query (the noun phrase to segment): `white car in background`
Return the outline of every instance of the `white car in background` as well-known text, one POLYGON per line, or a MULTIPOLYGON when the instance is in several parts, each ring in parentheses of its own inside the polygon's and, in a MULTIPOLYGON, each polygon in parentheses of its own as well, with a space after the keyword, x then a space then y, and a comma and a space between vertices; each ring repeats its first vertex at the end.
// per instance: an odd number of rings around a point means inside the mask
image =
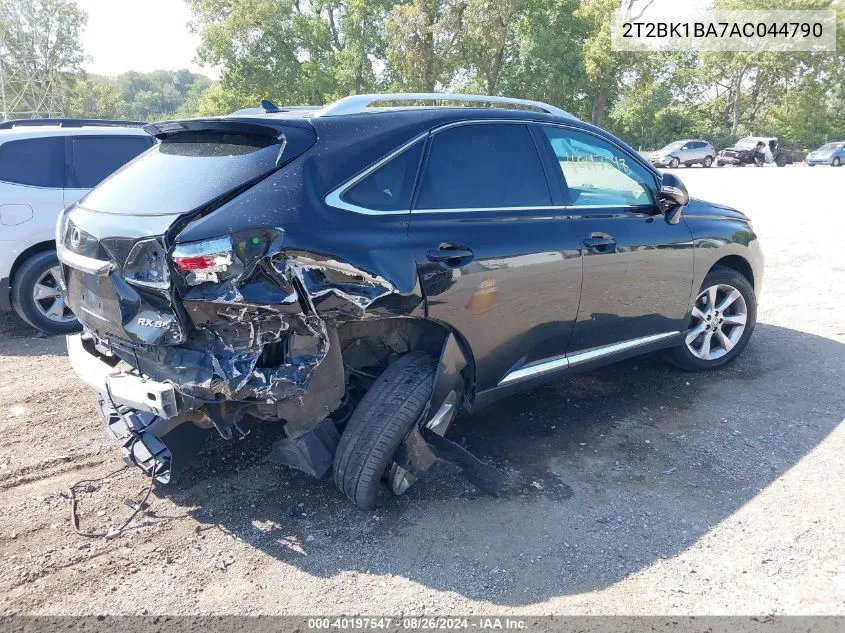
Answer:
POLYGON ((70 333, 79 328, 76 319, 66 306, 55 246, 55 225, 58 214, 66 207, 78 200, 107 176, 152 146, 156 141, 135 122, 68 119, 32 119, 0 123, 0 311, 13 309, 30 325, 50 334, 70 333))

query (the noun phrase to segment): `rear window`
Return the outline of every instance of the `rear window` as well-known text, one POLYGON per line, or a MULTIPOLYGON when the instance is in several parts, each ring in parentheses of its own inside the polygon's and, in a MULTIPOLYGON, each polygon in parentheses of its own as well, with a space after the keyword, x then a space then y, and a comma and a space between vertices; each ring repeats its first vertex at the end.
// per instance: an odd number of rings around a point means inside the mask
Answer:
POLYGON ((39 187, 58 188, 63 187, 64 173, 64 137, 45 137, 10 141, 3 143, 0 147, 0 181, 39 187))
POLYGON ((68 175, 68 188, 93 188, 109 175, 140 154, 150 148, 153 139, 139 136, 82 136, 71 138, 71 169, 68 175))
MULTIPOLYGON (((83 206, 93 210, 117 214, 159 215, 189 212, 275 169, 284 143, 275 137, 213 131, 183 132, 167 137, 148 152, 112 175, 83 199, 83 206)), ((282 158, 287 157, 287 146, 282 158)))

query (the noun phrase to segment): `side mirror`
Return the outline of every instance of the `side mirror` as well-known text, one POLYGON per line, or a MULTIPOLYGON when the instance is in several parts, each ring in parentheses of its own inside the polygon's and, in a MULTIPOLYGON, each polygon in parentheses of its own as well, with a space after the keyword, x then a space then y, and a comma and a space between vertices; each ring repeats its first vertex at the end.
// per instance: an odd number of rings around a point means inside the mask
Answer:
POLYGON ((662 206, 664 207, 666 220, 668 224, 676 224, 680 221, 682 208, 689 203, 689 195, 686 188, 680 179, 672 173, 663 173, 660 185, 659 195, 662 206))

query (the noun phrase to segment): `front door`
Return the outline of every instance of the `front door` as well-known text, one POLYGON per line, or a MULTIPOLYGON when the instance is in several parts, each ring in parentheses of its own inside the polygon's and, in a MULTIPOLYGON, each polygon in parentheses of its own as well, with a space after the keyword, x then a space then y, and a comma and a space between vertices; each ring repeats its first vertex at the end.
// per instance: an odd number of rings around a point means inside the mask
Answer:
POLYGON ((693 245, 691 233, 683 221, 673 225, 666 222, 657 202, 657 183, 654 174, 623 149, 589 132, 562 127, 543 125, 542 129, 560 166, 558 176, 563 178, 570 212, 583 253, 583 283, 579 310, 570 348, 570 354, 649 339, 685 329, 693 275, 693 245))
POLYGON ((412 213, 409 233, 427 303, 429 317, 449 324, 470 344, 476 365, 476 387, 479 392, 496 386, 506 376, 531 363, 562 356, 567 350, 577 312, 581 281, 580 247, 572 224, 561 207, 559 187, 553 195, 550 190, 535 138, 527 124, 515 122, 474 122, 451 127, 432 133, 412 213))

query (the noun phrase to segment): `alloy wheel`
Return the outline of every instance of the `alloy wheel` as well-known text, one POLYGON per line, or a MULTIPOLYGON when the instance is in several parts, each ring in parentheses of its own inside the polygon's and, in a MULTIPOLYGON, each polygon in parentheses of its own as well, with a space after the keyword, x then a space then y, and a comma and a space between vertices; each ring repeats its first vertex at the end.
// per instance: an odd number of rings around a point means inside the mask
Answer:
POLYGON ((832 163, 832 166, 837 167, 840 165, 840 159, 839 157, 835 157, 832 163))
POLYGON ((45 271, 34 284, 32 293, 34 305, 40 314, 51 321, 62 323, 72 322, 76 318, 66 305, 64 284, 59 265, 45 271))
POLYGON ((706 361, 719 359, 729 353, 740 340, 746 328, 747 316, 747 304, 741 292, 736 288, 728 284, 717 284, 702 291, 697 298, 692 309, 692 325, 685 338, 686 348, 696 357, 706 361))

